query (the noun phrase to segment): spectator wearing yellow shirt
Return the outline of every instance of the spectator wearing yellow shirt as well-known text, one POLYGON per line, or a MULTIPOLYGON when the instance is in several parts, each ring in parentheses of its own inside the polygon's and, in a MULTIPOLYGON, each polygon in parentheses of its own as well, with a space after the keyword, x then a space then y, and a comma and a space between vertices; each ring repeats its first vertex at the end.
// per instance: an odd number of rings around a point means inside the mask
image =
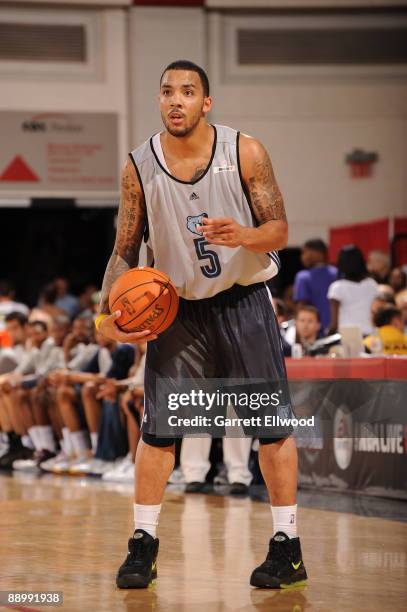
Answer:
MULTIPOLYGON (((403 355, 407 354, 407 337, 404 333, 404 325, 401 310, 394 306, 388 306, 377 311, 374 316, 374 324, 378 330, 378 334, 382 344, 384 354, 398 354, 403 355)), ((373 341, 377 337, 370 334, 364 341, 366 347, 370 350, 373 341)))

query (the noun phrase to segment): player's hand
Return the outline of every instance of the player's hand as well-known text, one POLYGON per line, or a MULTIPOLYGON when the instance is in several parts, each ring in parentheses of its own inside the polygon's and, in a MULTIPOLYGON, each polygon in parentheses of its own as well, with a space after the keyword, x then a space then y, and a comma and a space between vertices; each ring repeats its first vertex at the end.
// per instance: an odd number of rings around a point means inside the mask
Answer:
POLYGON ((233 218, 207 218, 203 217, 203 225, 197 227, 198 230, 203 232, 203 235, 210 244, 225 246, 232 248, 235 248, 243 245, 243 241, 246 235, 247 228, 241 225, 233 218))
POLYGON ((118 342, 136 344, 156 339, 157 335, 153 334, 150 330, 145 330, 141 332, 125 332, 121 330, 116 323, 117 319, 121 316, 121 311, 116 311, 103 319, 100 323, 99 328, 99 332, 105 337, 118 342))

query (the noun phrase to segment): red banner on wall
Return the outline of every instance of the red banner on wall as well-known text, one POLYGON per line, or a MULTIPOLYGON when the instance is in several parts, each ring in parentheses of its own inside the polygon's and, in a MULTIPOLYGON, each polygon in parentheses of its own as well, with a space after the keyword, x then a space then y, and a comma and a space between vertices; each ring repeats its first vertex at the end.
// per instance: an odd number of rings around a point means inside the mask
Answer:
POLYGON ((349 244, 353 244, 360 248, 366 258, 371 250, 380 250, 386 252, 389 250, 389 219, 378 220, 338 227, 330 229, 329 250, 329 256, 330 262, 335 263, 339 252, 342 247, 349 244))

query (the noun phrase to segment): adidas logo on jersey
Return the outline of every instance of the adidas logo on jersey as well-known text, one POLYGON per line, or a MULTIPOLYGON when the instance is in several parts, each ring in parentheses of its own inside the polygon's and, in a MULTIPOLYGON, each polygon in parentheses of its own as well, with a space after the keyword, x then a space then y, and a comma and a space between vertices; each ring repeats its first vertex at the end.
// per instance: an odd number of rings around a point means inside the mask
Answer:
POLYGON ((199 199, 199 196, 194 192, 190 195, 189 200, 195 200, 199 199))

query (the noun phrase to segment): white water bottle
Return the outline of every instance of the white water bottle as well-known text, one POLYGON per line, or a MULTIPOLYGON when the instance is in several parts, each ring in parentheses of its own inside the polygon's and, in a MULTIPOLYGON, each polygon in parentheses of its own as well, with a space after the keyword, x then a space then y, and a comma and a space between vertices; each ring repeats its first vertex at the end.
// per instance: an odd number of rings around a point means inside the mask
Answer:
POLYGON ((380 337, 379 330, 375 328, 372 335, 371 334, 370 350, 373 355, 382 355, 383 353, 383 345, 382 341, 380 337))

